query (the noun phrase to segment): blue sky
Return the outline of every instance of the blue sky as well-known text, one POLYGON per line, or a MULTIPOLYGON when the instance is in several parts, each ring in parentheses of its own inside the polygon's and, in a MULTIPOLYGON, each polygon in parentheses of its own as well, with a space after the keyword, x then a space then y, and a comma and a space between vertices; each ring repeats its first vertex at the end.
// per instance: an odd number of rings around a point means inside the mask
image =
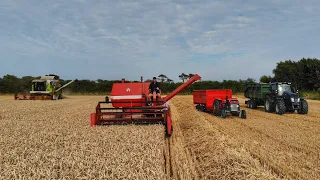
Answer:
POLYGON ((199 1, 185 0, 172 1, 164 0, 121 1, 81 0, 67 0, 48 1, 34 0, 22 1, 0 0, 0 52, 1 56, 0 75, 13 74, 19 77, 27 75, 39 76, 50 73, 58 74, 64 79, 122 79, 139 80, 141 75, 148 79, 162 73, 172 79, 177 80, 180 73, 197 73, 204 79, 216 80, 231 79, 237 80, 252 77, 258 79, 262 74, 272 75, 272 70, 280 60, 290 59, 298 60, 304 57, 320 57, 319 45, 320 39, 320 1, 314 0, 299 1, 295 0, 243 0, 213 1, 203 0, 199 1))

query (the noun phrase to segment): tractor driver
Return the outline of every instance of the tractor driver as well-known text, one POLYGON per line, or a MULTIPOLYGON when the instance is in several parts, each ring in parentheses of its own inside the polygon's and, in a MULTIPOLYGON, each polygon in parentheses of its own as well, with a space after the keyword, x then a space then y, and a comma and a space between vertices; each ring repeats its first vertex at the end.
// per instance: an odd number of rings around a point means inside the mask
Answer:
POLYGON ((149 98, 150 96, 153 101, 153 92, 156 92, 158 98, 159 96, 160 98, 160 85, 158 81, 157 83, 156 77, 153 77, 153 82, 150 83, 149 88, 150 93, 149 91, 149 98))

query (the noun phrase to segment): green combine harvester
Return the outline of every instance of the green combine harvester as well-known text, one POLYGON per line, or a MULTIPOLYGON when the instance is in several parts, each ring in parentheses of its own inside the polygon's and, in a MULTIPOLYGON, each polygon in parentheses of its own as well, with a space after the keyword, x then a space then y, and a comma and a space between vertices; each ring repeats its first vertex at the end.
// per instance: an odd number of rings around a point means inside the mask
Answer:
POLYGON ((298 90, 294 92, 292 86, 291 88, 291 83, 285 82, 276 82, 274 83, 259 83, 251 84, 247 85, 246 89, 243 95, 250 100, 244 102, 246 103, 248 108, 255 109, 259 106, 264 106, 266 112, 275 112, 280 115, 284 114, 286 112, 293 112, 297 111, 300 114, 308 114, 308 104, 306 100, 298 95, 298 90))
POLYGON ((71 84, 76 81, 78 81, 77 79, 73 80, 62 86, 61 87, 59 79, 55 76, 43 76, 39 79, 36 79, 32 81, 31 90, 29 93, 29 95, 23 94, 22 95, 17 93, 14 94, 14 99, 17 100, 31 100, 40 99, 44 100, 46 99, 51 100, 55 100, 62 99, 62 90, 71 84))

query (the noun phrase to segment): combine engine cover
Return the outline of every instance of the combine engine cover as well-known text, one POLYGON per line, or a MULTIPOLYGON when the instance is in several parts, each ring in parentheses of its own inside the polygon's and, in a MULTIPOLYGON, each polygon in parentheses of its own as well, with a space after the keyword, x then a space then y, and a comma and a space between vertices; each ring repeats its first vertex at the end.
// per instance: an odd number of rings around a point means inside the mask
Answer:
POLYGON ((150 82, 146 82, 144 83, 114 83, 112 89, 110 99, 112 103, 112 106, 117 108, 126 107, 138 107, 145 106, 146 99, 149 91, 150 90, 148 90, 150 82))

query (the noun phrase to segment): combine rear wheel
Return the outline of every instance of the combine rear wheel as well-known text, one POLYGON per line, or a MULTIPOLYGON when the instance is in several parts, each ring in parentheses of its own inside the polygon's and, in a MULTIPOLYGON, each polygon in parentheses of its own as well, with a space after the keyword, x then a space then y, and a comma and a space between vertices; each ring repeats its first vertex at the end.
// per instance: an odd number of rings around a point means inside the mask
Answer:
POLYGON ((214 99, 214 105, 213 103, 214 111, 214 115, 219 116, 221 115, 220 103, 222 103, 220 101, 216 99, 215 101, 214 99))
POLYGON ((302 99, 300 103, 300 108, 298 110, 298 114, 307 114, 308 112, 308 104, 306 100, 302 99))
POLYGON ((284 114, 286 111, 286 109, 285 104, 283 100, 278 100, 276 103, 276 113, 280 115, 284 114))

